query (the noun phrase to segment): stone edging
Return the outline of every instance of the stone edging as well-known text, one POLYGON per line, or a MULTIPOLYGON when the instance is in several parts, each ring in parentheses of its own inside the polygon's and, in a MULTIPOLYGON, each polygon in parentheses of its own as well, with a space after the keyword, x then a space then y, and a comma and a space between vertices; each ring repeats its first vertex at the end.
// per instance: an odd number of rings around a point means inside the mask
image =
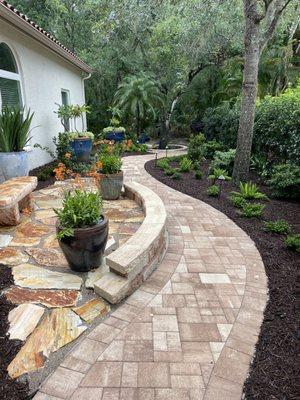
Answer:
POLYGON ((138 230, 125 244, 109 255, 106 259, 106 264, 109 269, 107 273, 95 282, 94 289, 96 293, 111 303, 116 304, 133 292, 155 270, 162 259, 167 247, 167 235, 166 224, 167 214, 163 203, 159 196, 146 187, 136 182, 132 182, 124 184, 126 197, 136 201, 143 209, 146 216, 142 224, 138 230))

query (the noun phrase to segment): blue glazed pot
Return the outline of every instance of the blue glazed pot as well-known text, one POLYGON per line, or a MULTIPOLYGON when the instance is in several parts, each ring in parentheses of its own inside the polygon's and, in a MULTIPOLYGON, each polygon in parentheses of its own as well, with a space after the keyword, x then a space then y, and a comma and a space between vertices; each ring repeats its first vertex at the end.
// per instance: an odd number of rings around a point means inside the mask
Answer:
POLYGON ((70 142, 71 147, 77 159, 77 161, 82 162, 87 162, 90 160, 90 156, 92 148, 92 140, 89 138, 77 138, 70 142))
POLYGON ((111 141, 120 142, 125 140, 125 133, 123 132, 111 132, 106 135, 106 139, 111 141))
POLYGON ((1 183, 11 178, 16 177, 23 176, 27 176, 29 172, 28 154, 25 150, 20 152, 0 152, 0 183, 1 183))

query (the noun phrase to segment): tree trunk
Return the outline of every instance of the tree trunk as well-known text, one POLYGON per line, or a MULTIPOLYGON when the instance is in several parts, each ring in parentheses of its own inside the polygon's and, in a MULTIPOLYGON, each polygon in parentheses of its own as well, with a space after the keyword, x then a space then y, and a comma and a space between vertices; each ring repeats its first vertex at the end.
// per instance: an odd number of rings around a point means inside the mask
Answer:
POLYGON ((256 11, 256 6, 249 1, 245 0, 244 10, 246 23, 244 38, 245 53, 244 62, 243 84, 242 91, 242 98, 240 115, 237 142, 237 149, 233 172, 233 180, 236 184, 242 181, 247 181, 249 172, 253 133, 255 113, 255 105, 257 96, 258 84, 258 70, 260 55, 260 46, 259 21, 255 19, 254 15, 256 11))
POLYGON ((164 124, 163 122, 162 127, 160 135, 159 148, 161 149, 165 149, 168 144, 170 138, 171 124, 171 119, 175 108, 179 100, 180 96, 180 94, 179 93, 175 99, 174 99, 172 103, 171 108, 165 119, 164 124))

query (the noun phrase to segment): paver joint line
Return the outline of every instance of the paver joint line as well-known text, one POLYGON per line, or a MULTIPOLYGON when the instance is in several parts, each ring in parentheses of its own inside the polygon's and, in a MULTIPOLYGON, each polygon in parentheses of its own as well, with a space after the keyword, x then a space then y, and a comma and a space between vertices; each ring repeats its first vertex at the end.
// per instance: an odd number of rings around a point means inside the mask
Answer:
POLYGON ((118 399, 165 400, 169 399, 194 400, 241 399, 243 386, 253 354, 267 299, 267 281, 260 255, 252 241, 245 233, 223 214, 204 203, 174 190, 155 180, 143 168, 145 162, 152 159, 153 155, 140 157, 135 156, 124 159, 125 178, 127 182, 136 181, 150 188, 161 198, 166 208, 169 237, 169 246, 162 262, 148 280, 106 319, 92 331, 67 356, 59 368, 45 381, 35 399, 42 399, 41 393, 58 398, 74 400, 87 398, 108 399, 118 399), (70 371, 70 379, 66 379, 66 371, 70 371), (86 353, 80 354, 80 348, 86 353))

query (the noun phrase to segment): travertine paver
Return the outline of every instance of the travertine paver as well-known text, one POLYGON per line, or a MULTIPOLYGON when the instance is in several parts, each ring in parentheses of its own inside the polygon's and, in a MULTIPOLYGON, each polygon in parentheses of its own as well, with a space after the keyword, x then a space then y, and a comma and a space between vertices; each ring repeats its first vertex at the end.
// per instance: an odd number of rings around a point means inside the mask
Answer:
POLYGON ((168 213, 169 246, 164 259, 157 269, 144 284, 105 320, 88 334, 46 381, 34 399, 39 400, 62 399, 133 400, 139 399, 146 400, 234 400, 241 399, 242 389, 257 339, 267 297, 266 276, 261 258, 251 239, 227 217, 208 205, 165 186, 149 176, 143 168, 144 163, 153 156, 131 157, 124 160, 125 179, 138 181, 152 189, 162 198, 168 213), (97 354, 96 358, 83 358, 86 353, 97 354))

